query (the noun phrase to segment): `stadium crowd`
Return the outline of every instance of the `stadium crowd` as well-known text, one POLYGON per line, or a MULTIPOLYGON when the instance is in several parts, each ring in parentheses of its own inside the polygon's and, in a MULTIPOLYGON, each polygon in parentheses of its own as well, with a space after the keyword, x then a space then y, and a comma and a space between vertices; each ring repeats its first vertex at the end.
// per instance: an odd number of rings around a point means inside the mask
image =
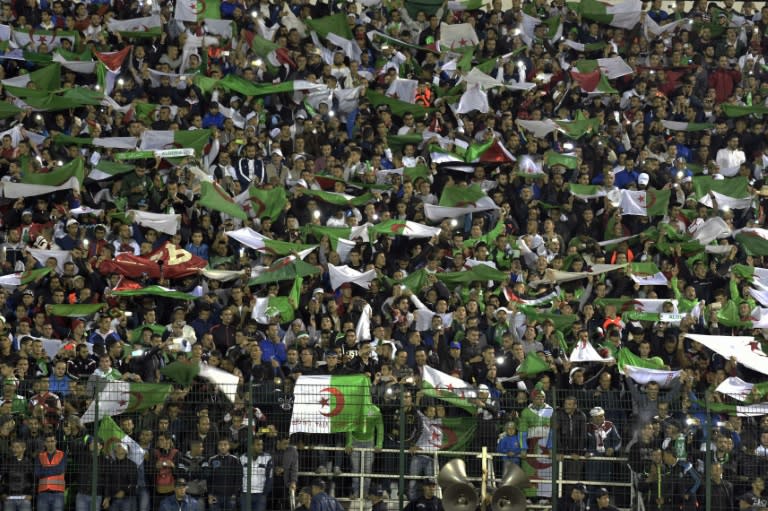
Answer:
MULTIPOLYGON (((376 452, 406 446, 408 476, 434 477, 433 452, 444 449, 499 452, 498 477, 508 463, 530 466, 532 455, 559 453, 567 490, 559 505, 571 510, 610 507, 604 483, 633 481, 637 508, 766 511, 763 475, 768 467, 768 404, 762 409, 764 375, 754 366, 697 342, 687 335, 752 336, 753 357, 764 357, 763 292, 768 153, 765 125, 768 36, 768 7, 746 2, 624 2, 614 11, 601 3, 538 0, 429 2, 403 0, 326 3, 223 0, 219 3, 135 1, 8 0, 0 12, 2 255, 0 286, 0 494, 5 511, 87 511, 92 505, 114 511, 230 511, 250 500, 253 511, 289 508, 292 491, 299 509, 336 510, 325 486, 335 480, 335 496, 370 497, 376 510, 398 478, 397 454, 376 452), (302 375, 366 375, 382 419, 351 433, 290 433, 295 386, 302 375), (81 418, 107 382, 173 384, 164 402, 137 412, 117 413, 113 419, 123 437, 108 440, 81 418), (198 376, 183 383, 167 368, 213 368, 237 376, 237 391, 198 376), (460 404, 428 388, 439 383, 456 390, 452 377, 465 386, 460 404), (726 379, 739 377, 744 395, 715 391, 726 379), (381 479, 340 478, 344 472, 389 474, 381 479), (441 426, 437 443, 429 425, 455 423, 452 440, 441 426), (746 417, 733 404, 754 406, 746 417)), ((438 509, 432 480, 406 488, 413 509, 438 509)), ((553 488, 540 484, 528 496, 549 506, 553 488)), ((478 464, 469 458, 470 475, 479 475, 478 464)))

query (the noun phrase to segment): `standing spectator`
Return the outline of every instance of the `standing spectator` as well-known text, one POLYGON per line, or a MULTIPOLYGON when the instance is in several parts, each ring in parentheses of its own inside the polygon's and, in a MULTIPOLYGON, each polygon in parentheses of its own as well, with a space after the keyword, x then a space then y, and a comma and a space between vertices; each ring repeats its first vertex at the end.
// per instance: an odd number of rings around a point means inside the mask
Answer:
MULTIPOLYGON (((729 481, 723 479, 723 467, 718 463, 713 463, 710 467, 711 490, 710 501, 710 509, 713 511, 734 511, 734 493, 733 484, 729 481)), ((706 497, 705 493, 706 485, 702 485, 699 491, 699 497, 702 501, 706 501, 706 497)))
POLYGON ((26 445, 24 441, 16 439, 11 444, 11 454, 0 461, 3 473, 5 501, 4 509, 8 511, 31 511, 34 492, 34 464, 26 454, 26 445))
POLYGON ((274 466, 274 475, 276 480, 282 484, 275 485, 275 490, 272 494, 276 509, 285 509, 289 501, 289 495, 297 490, 297 486, 299 467, 299 461, 298 452, 295 446, 291 444, 290 437, 285 433, 279 433, 273 456, 274 466))
MULTIPOLYGON (((347 433, 347 437, 345 450, 351 457, 352 473, 371 473, 373 468, 374 452, 378 452, 382 447, 385 433, 382 415, 378 407, 372 405, 367 408, 362 418, 362 422, 356 430, 347 433)), ((359 478, 355 477, 352 481, 352 498, 358 498, 367 495, 370 485, 370 477, 364 477, 362 489, 359 478)))
MULTIPOLYGON (((595 407, 590 412, 590 422, 587 428, 586 443, 586 452, 589 457, 614 457, 617 453, 621 446, 621 438, 614 424, 605 418, 605 411, 599 407, 595 407)), ((591 460, 587 462, 586 477, 587 481, 607 481, 614 468, 614 462, 602 460, 591 460)))
POLYGON ((230 453, 230 444, 228 439, 220 439, 217 444, 217 454, 208 460, 208 476, 207 480, 208 496, 208 502, 211 511, 234 511, 237 503, 237 498, 240 492, 240 486, 242 478, 242 468, 241 463, 235 456, 230 453))
POLYGON ((67 457, 65 453, 57 448, 57 442, 54 434, 50 433, 45 436, 45 449, 37 455, 35 467, 35 476, 38 480, 37 493, 37 503, 36 510, 41 511, 64 511, 65 475, 67 464, 67 457))
POLYGON ((108 476, 104 494, 103 506, 111 511, 133 511, 135 508, 138 477, 138 472, 136 464, 127 457, 128 451, 128 446, 121 442, 117 442, 114 447, 114 457, 104 469, 108 476))
POLYGON ((587 417, 578 407, 578 402, 575 396, 567 396, 563 402, 563 407, 555 412, 554 425, 560 459, 563 464, 563 478, 570 480, 581 480, 582 466, 580 458, 585 455, 587 439, 587 417), (566 455, 570 459, 565 459, 566 455))
POLYGON ((174 483, 174 494, 166 497, 160 502, 159 511, 198 511, 198 504, 196 500, 190 496, 186 494, 187 486, 187 481, 183 478, 179 478, 174 483))
POLYGON ((242 466, 242 482, 241 509, 245 511, 265 511, 267 507, 267 500, 273 488, 273 461, 272 456, 264 451, 264 440, 257 437, 253 442, 251 452, 241 455, 239 462, 242 466), (246 508, 248 499, 250 498, 250 509, 246 508))

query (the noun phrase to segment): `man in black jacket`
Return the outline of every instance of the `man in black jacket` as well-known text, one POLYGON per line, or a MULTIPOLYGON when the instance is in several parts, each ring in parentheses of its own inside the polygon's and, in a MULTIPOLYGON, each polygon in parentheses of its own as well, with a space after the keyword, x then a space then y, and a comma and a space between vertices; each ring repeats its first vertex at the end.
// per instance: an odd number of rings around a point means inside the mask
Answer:
POLYGON ((563 459, 565 455, 576 457, 584 456, 586 445, 587 423, 586 415, 578 407, 576 396, 569 396, 564 399, 563 407, 556 411, 554 425, 560 458, 563 463, 563 479, 577 481, 582 479, 582 473, 583 465, 579 459, 563 459))
POLYGON ((2 469, 0 473, 4 474, 3 479, 4 479, 5 509, 12 511, 31 511, 32 497, 34 493, 34 464, 26 455, 26 445, 24 441, 16 439, 11 443, 11 455, 2 461, 2 469))
POLYGON ((242 467, 240 461, 229 452, 230 446, 228 439, 220 439, 217 444, 218 454, 210 458, 208 462, 209 472, 207 486, 209 492, 208 501, 211 511, 232 511, 236 510, 237 498, 241 490, 242 480, 242 467))
POLYGON ((117 442, 114 447, 114 459, 111 459, 104 470, 108 475, 105 487, 103 505, 108 507, 112 511, 132 511, 135 507, 138 477, 138 468, 136 464, 128 458, 128 446, 121 442, 117 442))

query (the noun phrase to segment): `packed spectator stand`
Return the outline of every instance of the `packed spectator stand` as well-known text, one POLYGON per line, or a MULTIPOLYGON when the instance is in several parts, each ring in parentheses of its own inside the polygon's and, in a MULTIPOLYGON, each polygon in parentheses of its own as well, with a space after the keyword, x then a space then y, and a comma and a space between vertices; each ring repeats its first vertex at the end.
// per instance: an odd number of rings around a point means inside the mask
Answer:
POLYGON ((459 456, 485 507, 497 509, 493 499, 514 464, 527 473, 526 506, 532 509, 764 511, 768 448, 768 275, 766 91, 768 87, 768 7, 759 2, 542 0, 371 0, 335 2, 207 1, 3 1, 0 12, 0 378, 0 499, 3 511, 232 511, 369 509, 456 509, 439 483, 440 468, 459 456))

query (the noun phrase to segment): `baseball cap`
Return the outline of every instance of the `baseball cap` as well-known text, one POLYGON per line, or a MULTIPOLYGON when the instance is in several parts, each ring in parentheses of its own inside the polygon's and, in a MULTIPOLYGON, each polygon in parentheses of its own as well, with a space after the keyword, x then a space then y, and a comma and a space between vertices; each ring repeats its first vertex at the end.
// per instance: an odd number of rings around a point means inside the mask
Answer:
POLYGON ((79 225, 79 222, 75 219, 69 219, 66 223, 66 227, 68 227, 71 225, 79 225))
POLYGON ((604 409, 603 408, 598 406, 599 407, 595 407, 590 410, 590 416, 595 417, 595 416, 604 415, 605 413, 604 409))
POLYGON ((313 486, 324 489, 325 487, 325 483, 322 479, 318 478, 312 479, 311 486, 313 486))
POLYGON ((185 487, 187 486, 187 482, 186 479, 182 478, 178 478, 175 482, 175 487, 185 487))
POLYGON ((606 495, 610 495, 610 493, 607 488, 603 487, 601 487, 596 491, 596 495, 597 497, 601 497, 606 495))
POLYGON ((461 343, 459 342, 451 342, 449 346, 450 349, 461 349, 461 343))
POLYGON ((650 180, 650 176, 646 173, 641 173, 638 177, 638 185, 643 186, 644 186, 648 185, 650 180))

